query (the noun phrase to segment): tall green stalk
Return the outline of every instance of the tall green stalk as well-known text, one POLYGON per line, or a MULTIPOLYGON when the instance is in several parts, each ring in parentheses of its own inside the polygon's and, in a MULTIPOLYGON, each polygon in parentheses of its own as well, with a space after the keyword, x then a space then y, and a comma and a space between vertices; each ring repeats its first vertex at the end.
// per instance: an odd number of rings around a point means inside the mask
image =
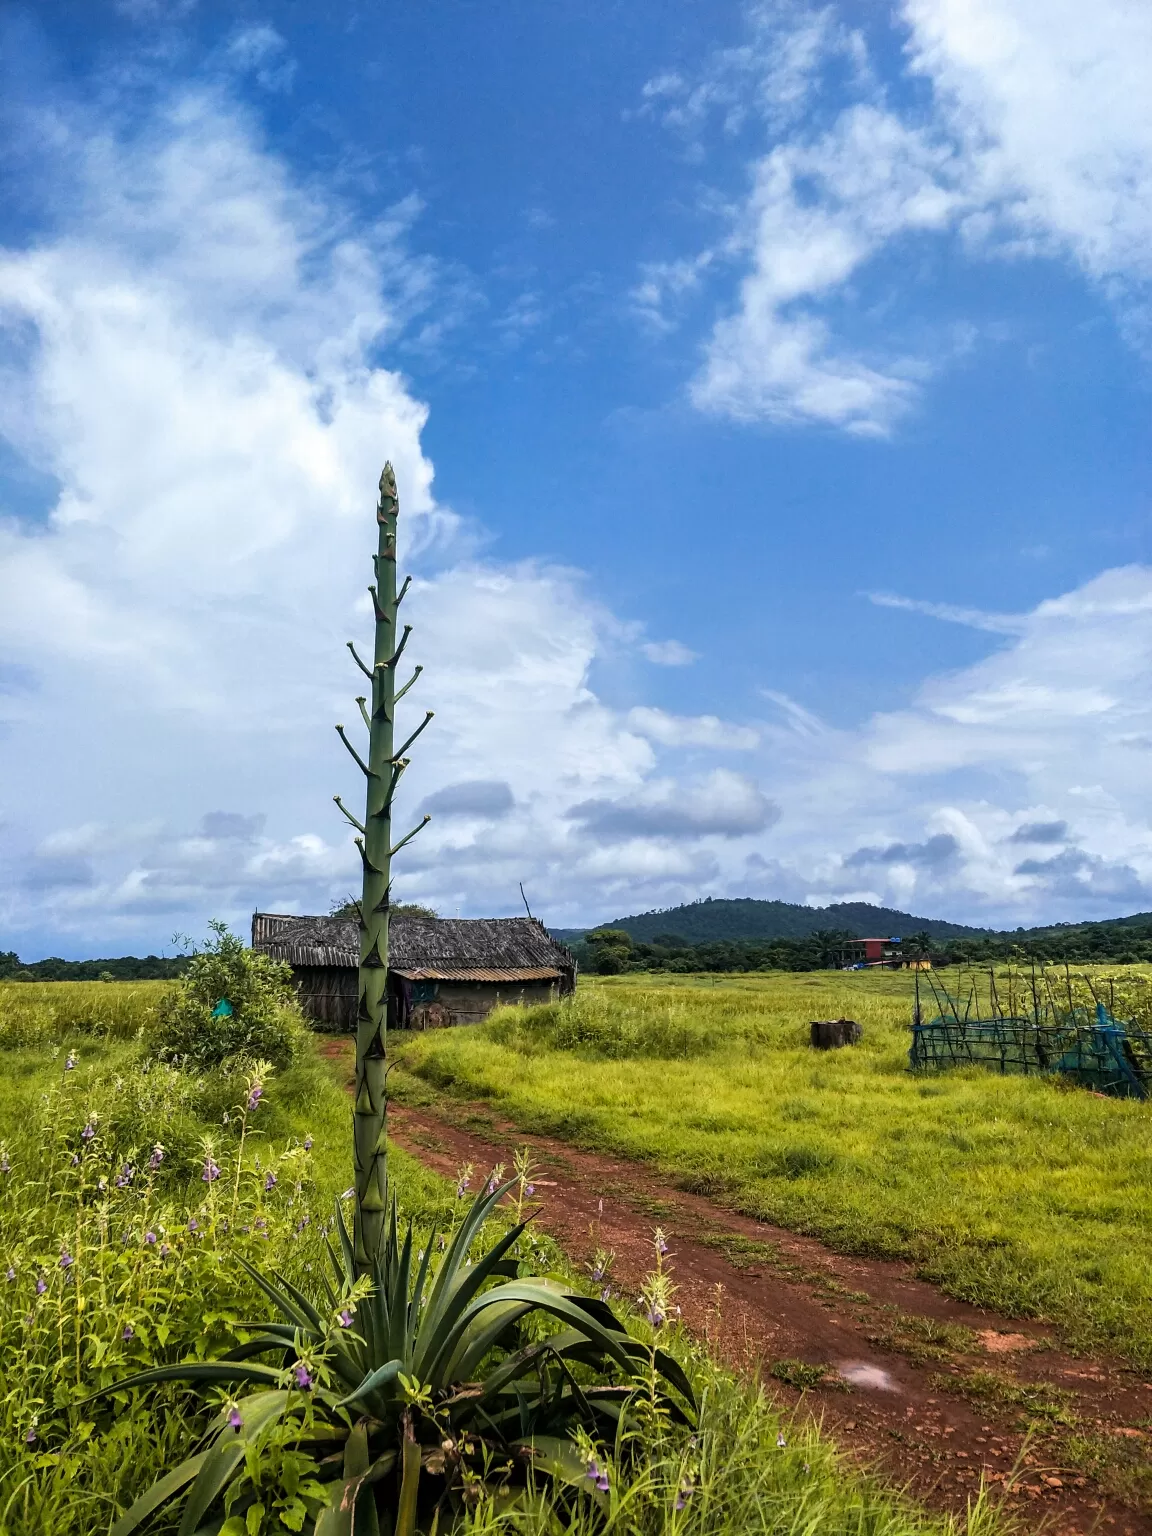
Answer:
POLYGON ((367 763, 349 742, 342 726, 336 726, 342 740, 365 776, 367 785, 364 823, 350 814, 337 795, 336 803, 360 834, 355 840, 363 863, 363 887, 359 909, 360 937, 353 1128, 355 1180, 354 1247, 359 1272, 367 1273, 383 1239, 387 1204, 386 1143, 386 1050, 389 907, 392 856, 428 822, 428 816, 394 846, 391 841, 392 804, 397 784, 409 761, 403 754, 432 718, 432 711, 397 751, 394 747, 395 706, 421 673, 418 666, 404 687, 396 689, 396 670, 412 627, 406 625, 397 640, 398 610, 411 578, 397 591, 396 558, 398 499, 392 465, 386 463, 379 482, 378 551, 374 560, 375 583, 369 588, 376 616, 373 667, 367 667, 349 641, 350 652, 371 683, 371 708, 366 697, 356 699, 370 736, 367 763))

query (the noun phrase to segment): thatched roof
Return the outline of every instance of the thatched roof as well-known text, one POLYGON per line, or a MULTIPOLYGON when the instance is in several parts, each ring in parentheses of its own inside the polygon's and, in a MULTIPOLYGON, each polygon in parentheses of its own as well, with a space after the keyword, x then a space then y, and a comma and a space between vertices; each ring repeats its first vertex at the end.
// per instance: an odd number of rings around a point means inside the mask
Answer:
MULTIPOLYGON (((551 937, 539 920, 526 917, 487 919, 433 919, 395 912, 389 922, 389 963, 391 970, 412 980, 444 979, 502 982, 544 980, 575 975, 575 961, 570 951, 551 937)), ((252 920, 252 947, 297 967, 356 968, 359 962, 359 927, 355 919, 255 913, 252 920)))

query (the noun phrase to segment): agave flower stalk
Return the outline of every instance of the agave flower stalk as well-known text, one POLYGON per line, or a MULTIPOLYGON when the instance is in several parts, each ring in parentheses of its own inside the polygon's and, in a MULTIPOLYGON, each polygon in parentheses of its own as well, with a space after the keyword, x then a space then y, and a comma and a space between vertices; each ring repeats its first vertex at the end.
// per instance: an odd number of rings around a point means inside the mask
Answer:
POLYGON ((360 834, 356 839, 363 866, 362 897, 359 905, 360 947, 353 1123, 355 1201, 353 1239, 358 1272, 369 1274, 383 1235, 388 1204, 386 1168, 386 1056, 388 936, 392 856, 429 821, 428 815, 400 841, 392 845, 392 804, 397 785, 409 761, 403 754, 433 717, 431 711, 397 751, 394 730, 396 704, 420 675, 418 666, 407 684, 397 690, 396 673, 412 627, 397 635, 398 611, 411 578, 397 589, 396 555, 398 499, 393 467, 386 463, 379 482, 378 551, 374 560, 375 583, 369 588, 375 614, 375 644, 371 669, 363 662, 350 641, 349 650, 371 684, 371 698, 356 699, 370 736, 366 762, 349 741, 341 724, 336 730, 367 780, 364 823, 350 814, 337 796, 335 802, 360 834))

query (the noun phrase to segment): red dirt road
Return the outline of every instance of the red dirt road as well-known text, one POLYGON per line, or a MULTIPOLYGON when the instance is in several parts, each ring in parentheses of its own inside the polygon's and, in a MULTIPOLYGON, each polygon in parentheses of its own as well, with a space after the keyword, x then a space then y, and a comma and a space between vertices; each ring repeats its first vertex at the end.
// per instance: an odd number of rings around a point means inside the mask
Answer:
MULTIPOLYGON (((1139 1481, 1152 1488, 1152 1385, 1120 1361, 1069 1355, 1045 1325, 1005 1317, 952 1300, 902 1264, 835 1255, 818 1242, 747 1218, 663 1182, 642 1164, 585 1152, 546 1137, 524 1134, 495 1118, 486 1106, 449 1103, 431 1110, 390 1107, 390 1135, 427 1166, 450 1176, 470 1162, 479 1181, 497 1162, 511 1167, 513 1149, 527 1145, 534 1160, 540 1224, 577 1264, 588 1265, 599 1248, 615 1254, 609 1280, 623 1296, 635 1298, 652 1261, 652 1233, 657 1224, 667 1236, 682 1320, 718 1356, 741 1368, 763 1369, 791 1360, 828 1368, 827 1381, 802 1392, 766 1376, 781 1401, 817 1415, 835 1441, 933 1506, 958 1509, 984 1481, 1003 1487, 1006 1504, 1029 1529, 1152 1536, 1152 1502, 1132 1490, 1139 1481)), ((351 1043, 330 1041, 325 1053, 344 1060, 351 1043)))

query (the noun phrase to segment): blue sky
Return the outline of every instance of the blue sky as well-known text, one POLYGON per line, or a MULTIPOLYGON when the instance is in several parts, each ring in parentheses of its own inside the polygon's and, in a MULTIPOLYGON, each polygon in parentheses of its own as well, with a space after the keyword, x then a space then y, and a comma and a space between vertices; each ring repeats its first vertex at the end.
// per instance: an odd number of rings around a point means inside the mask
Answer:
POLYGON ((40 4, 0 10, 4 112, 0 212, 0 944, 26 955, 137 951, 259 908, 321 911, 356 878, 330 794, 355 792, 332 729, 355 690, 341 645, 367 628, 363 597, 379 462, 396 461, 411 565, 422 700, 438 712, 412 771, 408 810, 435 813, 398 875, 399 894, 462 915, 516 911, 520 879, 548 920, 569 925, 711 894, 884 901, 925 914, 999 925, 1109 915, 1152 907, 1149 469, 1152 13, 1132 0, 905 0, 886 11, 866 5, 394 5, 40 4))

